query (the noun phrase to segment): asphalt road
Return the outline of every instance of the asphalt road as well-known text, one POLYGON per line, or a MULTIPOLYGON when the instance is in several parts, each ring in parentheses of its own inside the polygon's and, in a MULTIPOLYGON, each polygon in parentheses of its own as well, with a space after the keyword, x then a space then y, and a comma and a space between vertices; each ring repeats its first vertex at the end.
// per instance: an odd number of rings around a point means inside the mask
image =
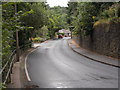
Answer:
POLYGON ((118 68, 113 67, 108 65, 102 64, 98 62, 92 61, 72 51, 68 45, 67 41, 66 39, 63 39, 59 40, 52 40, 41 44, 41 47, 36 50, 30 54, 29 55, 27 61, 27 68, 29 76, 32 82, 36 84, 41 88, 118 88, 118 68))

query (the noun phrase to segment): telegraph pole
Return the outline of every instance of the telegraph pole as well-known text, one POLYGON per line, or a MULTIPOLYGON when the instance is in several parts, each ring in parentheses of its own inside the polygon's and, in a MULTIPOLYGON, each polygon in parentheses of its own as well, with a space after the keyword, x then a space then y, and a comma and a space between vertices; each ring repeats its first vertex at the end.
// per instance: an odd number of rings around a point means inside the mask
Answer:
MULTIPOLYGON (((16 28, 16 61, 19 61, 19 41, 18 34, 18 30, 16 28)), ((17 8, 16 1, 14 5, 15 5, 15 16, 18 16, 16 15, 17 13, 17 8)))

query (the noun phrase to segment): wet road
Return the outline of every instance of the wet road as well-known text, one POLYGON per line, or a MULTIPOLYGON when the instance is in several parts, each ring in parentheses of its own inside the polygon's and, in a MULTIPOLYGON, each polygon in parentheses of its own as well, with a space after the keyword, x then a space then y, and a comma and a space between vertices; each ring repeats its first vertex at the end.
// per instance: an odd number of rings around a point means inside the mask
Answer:
POLYGON ((38 85, 42 88, 118 88, 118 68, 99 63, 99 62, 92 61, 72 51, 69 47, 66 39, 62 39, 60 40, 52 40, 41 44, 41 47, 36 50, 29 55, 27 61, 27 68, 29 76, 32 82, 33 82, 38 85))

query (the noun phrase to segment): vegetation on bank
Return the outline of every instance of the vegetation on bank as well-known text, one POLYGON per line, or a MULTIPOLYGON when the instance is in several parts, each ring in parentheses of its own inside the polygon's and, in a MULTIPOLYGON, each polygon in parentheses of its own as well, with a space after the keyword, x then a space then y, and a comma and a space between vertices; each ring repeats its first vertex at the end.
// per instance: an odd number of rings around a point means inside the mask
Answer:
POLYGON ((99 23, 98 22, 104 21, 108 22, 109 21, 119 22, 120 14, 120 3, 118 2, 119 3, 111 2, 69 2, 68 7, 68 23, 75 28, 73 29, 74 35, 79 35, 77 36, 81 35, 83 36, 92 35, 93 27, 94 23, 95 25, 99 23), (98 21, 97 22, 97 23, 94 22, 98 21))
POLYGON ((68 13, 68 18, 69 16, 68 22, 70 25, 74 27, 73 31, 72 31, 76 40, 81 44, 80 46, 82 47, 98 53, 104 55, 111 56, 109 57, 119 58, 120 54, 119 52, 119 48, 120 44, 119 45, 120 39, 119 35, 120 13, 120 2, 69 2, 68 13))

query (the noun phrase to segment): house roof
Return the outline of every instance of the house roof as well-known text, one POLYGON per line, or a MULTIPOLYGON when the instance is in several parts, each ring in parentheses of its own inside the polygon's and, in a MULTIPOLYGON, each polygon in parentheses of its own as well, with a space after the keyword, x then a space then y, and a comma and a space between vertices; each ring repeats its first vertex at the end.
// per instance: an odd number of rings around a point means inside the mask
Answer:
POLYGON ((61 33, 71 33, 71 31, 69 30, 62 29, 57 32, 61 33))

